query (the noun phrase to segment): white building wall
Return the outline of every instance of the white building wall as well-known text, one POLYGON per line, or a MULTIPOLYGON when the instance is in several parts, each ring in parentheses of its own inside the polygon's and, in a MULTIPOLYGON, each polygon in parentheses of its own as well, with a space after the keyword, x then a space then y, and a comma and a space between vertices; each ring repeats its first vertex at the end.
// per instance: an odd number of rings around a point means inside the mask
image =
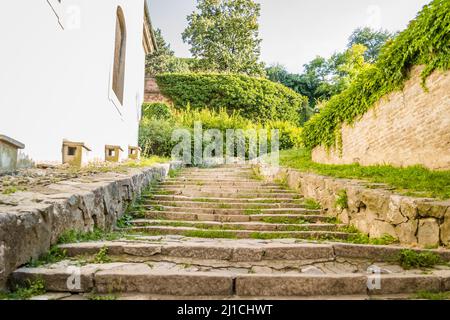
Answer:
POLYGON ((126 158, 128 145, 137 145, 140 110, 144 94, 145 53, 143 46, 144 0, 64 0, 61 15, 66 18, 61 27, 50 3, 58 7, 58 0, 2 0, 0 7, 0 132, 26 144, 25 153, 37 162, 61 162, 61 147, 63 139, 86 143, 92 150, 85 160, 104 160, 104 144, 121 145, 123 150, 122 158, 126 158), (123 106, 118 103, 111 88, 115 41, 116 11, 119 5, 123 8, 127 32, 124 99, 123 106))

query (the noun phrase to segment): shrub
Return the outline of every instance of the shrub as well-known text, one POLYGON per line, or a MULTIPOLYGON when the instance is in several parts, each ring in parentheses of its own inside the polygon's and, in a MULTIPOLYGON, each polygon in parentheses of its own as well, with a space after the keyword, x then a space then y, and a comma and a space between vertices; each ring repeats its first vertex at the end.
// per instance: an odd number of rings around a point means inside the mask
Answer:
POLYGON ((253 121, 264 122, 271 120, 280 120, 289 121, 298 124, 301 113, 307 105, 307 99, 288 88, 280 84, 272 82, 266 79, 249 77, 244 75, 230 74, 198 73, 167 73, 156 76, 156 80, 163 94, 169 97, 174 103, 177 108, 184 108, 189 104, 195 109, 208 107, 217 111, 224 108, 230 112, 239 111, 240 115, 253 121))
POLYGON ((159 103, 144 103, 142 107, 142 112, 143 118, 151 118, 168 120, 172 118, 172 113, 171 109, 166 103, 162 103, 158 102, 159 103))
POLYGON ((389 93, 402 88, 409 75, 410 68, 415 65, 425 65, 422 75, 423 85, 428 76, 436 69, 447 70, 450 65, 450 35, 448 31, 450 27, 450 2, 446 0, 434 0, 421 11, 416 19, 409 24, 408 28, 399 34, 394 40, 389 42, 384 46, 377 62, 367 70, 361 73, 351 84, 349 88, 340 94, 332 97, 321 111, 305 124, 303 138, 305 145, 310 148, 322 145, 329 147, 340 145, 340 141, 336 141, 339 137, 339 133, 342 123, 352 124, 358 117, 362 115, 377 102, 380 98, 389 93))
POLYGON ((434 266, 443 262, 442 258, 438 255, 432 252, 423 252, 419 253, 412 250, 402 250, 399 255, 399 262, 401 266, 405 269, 420 268, 429 268, 434 266))
MULTIPOLYGON (((195 122, 202 122, 202 130, 217 129, 222 132, 224 139, 224 149, 226 145, 225 135, 227 129, 257 130, 264 129, 268 130, 268 150, 270 150, 271 137, 270 130, 275 129, 279 129, 279 135, 280 149, 287 149, 301 146, 301 129, 291 122, 283 121, 269 121, 265 125, 253 122, 243 117, 236 111, 228 113, 225 109, 220 109, 216 111, 207 108, 201 109, 191 109, 189 105, 183 110, 170 111, 166 114, 171 114, 171 119, 165 119, 157 118, 160 113, 153 117, 146 116, 142 119, 140 127, 139 140, 140 146, 142 147, 144 156, 156 155, 161 156, 170 156, 172 149, 177 142, 171 142, 173 129, 188 129, 192 133, 195 122)), ((248 156, 248 144, 247 142, 246 151, 248 156)), ((205 145, 209 143, 204 141, 205 145)))

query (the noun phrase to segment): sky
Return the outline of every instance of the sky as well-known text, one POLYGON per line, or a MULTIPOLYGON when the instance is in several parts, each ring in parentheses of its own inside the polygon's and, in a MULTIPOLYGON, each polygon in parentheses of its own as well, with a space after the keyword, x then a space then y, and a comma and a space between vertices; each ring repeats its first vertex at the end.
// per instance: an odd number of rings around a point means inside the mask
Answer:
MULTIPOLYGON (((276 63, 282 64, 291 72, 301 72, 304 65, 319 55, 329 58, 334 52, 345 50, 349 37, 354 29, 363 26, 369 26, 376 29, 386 29, 393 32, 405 29, 409 21, 413 19, 423 6, 432 0, 256 0, 261 6, 260 28, 261 46, 261 60, 270 65, 276 63)), ((197 0, 148 0, 153 26, 161 29, 164 37, 170 44, 176 55, 180 57, 190 57, 189 46, 182 41, 181 34, 187 25, 186 17, 195 10, 197 0)))

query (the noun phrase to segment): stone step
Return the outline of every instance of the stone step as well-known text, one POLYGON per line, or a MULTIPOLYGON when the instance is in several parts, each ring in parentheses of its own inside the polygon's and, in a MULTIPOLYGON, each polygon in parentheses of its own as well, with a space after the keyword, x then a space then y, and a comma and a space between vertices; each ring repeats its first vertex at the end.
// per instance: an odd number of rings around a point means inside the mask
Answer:
POLYGON ((238 214, 240 215, 225 214, 227 215, 219 214, 203 214, 184 212, 154 211, 148 211, 144 213, 139 213, 140 216, 151 219, 159 219, 196 221, 207 221, 230 222, 257 222, 269 219, 283 219, 283 222, 295 223, 299 221, 304 221, 310 223, 326 223, 329 219, 328 217, 321 215, 281 214, 268 214, 246 215, 238 214))
POLYGON ((122 230, 131 232, 146 233, 154 235, 180 235, 188 237, 226 238, 248 239, 250 238, 275 239, 279 238, 294 239, 324 240, 341 239, 345 239, 349 237, 349 234, 344 232, 324 231, 288 231, 284 232, 274 231, 264 231, 242 230, 215 230, 190 227, 153 226, 145 226, 143 227, 130 227, 122 230))
POLYGON ((344 225, 318 223, 314 224, 305 223, 301 224, 285 224, 258 222, 222 222, 200 221, 184 221, 180 220, 176 221, 159 220, 149 219, 137 219, 132 222, 134 226, 142 227, 145 226, 163 226, 190 227, 198 229, 215 230, 239 230, 262 231, 281 231, 285 232, 296 231, 339 231, 344 225))
POLYGON ((251 192, 233 191, 211 191, 209 192, 199 191, 192 189, 181 189, 183 190, 171 191, 165 191, 157 193, 153 196, 164 195, 174 195, 195 197, 199 198, 203 197, 222 198, 245 198, 250 199, 255 198, 278 199, 286 199, 295 200, 300 198, 299 194, 293 193, 283 193, 263 192, 259 192, 255 193, 251 192))
POLYGON ((201 208, 205 208, 238 209, 259 209, 282 208, 302 208, 305 206, 303 204, 289 203, 282 202, 276 203, 264 203, 242 202, 232 202, 220 203, 216 201, 212 202, 204 202, 203 199, 197 199, 200 201, 168 200, 146 200, 141 203, 147 205, 155 205, 190 208, 188 207, 201 208))
POLYGON ((143 199, 157 200, 176 201, 189 201, 201 199, 208 202, 229 203, 236 202, 259 203, 281 203, 279 202, 288 203, 294 203, 299 201, 300 199, 285 198, 279 199, 271 197, 251 197, 247 198, 241 197, 235 197, 232 194, 231 197, 217 197, 204 195, 199 197, 200 196, 186 195, 144 195, 143 199))
POLYGON ((280 186, 276 184, 271 183, 267 183, 258 181, 244 182, 241 183, 233 181, 221 182, 219 185, 216 180, 207 181, 203 182, 188 181, 184 181, 180 182, 169 179, 159 185, 164 186, 170 186, 174 185, 179 186, 196 186, 200 185, 205 186, 218 186, 223 187, 221 186, 245 187, 249 188, 256 187, 279 188, 280 186))
POLYGON ((299 214, 303 215, 312 214, 319 214, 322 212, 319 210, 314 210, 302 208, 280 208, 262 209, 256 208, 238 209, 218 208, 196 207, 171 206, 153 205, 145 205, 142 207, 148 210, 158 211, 181 212, 187 213, 210 214, 233 215, 244 215, 267 214, 299 214))
POLYGON ((244 178, 238 178, 240 179, 227 177, 228 178, 218 178, 207 176, 199 178, 186 177, 180 176, 176 176, 178 177, 167 180, 169 181, 174 181, 172 182, 182 183, 186 181, 194 183, 214 183, 218 184, 227 183, 235 183, 239 184, 246 183, 253 183, 258 180, 256 180, 244 178))
POLYGON ((109 263, 100 265, 87 265, 79 268, 81 279, 79 287, 69 281, 74 277, 73 270, 66 265, 61 264, 44 268, 23 268, 14 272, 12 279, 14 285, 23 285, 30 281, 42 279, 45 285, 46 290, 57 292, 91 292, 111 294, 118 293, 143 293, 178 296, 222 296, 261 297, 320 296, 363 295, 368 293, 372 295, 410 293, 415 293, 422 291, 439 292, 448 286, 450 275, 399 274, 379 275, 380 285, 377 289, 367 285, 372 282, 372 276, 364 273, 322 274, 318 275, 304 274, 242 274, 229 270, 209 272, 200 272, 193 269, 168 269, 143 263, 109 263))
POLYGON ((298 195, 298 193, 287 190, 281 188, 265 187, 245 187, 223 186, 219 185, 215 186, 206 186, 192 185, 188 186, 180 185, 175 185, 171 186, 162 186, 153 188, 148 191, 155 193, 162 191, 173 191, 177 192, 180 191, 189 190, 201 192, 219 192, 234 193, 238 192, 249 193, 283 193, 287 194, 298 195))

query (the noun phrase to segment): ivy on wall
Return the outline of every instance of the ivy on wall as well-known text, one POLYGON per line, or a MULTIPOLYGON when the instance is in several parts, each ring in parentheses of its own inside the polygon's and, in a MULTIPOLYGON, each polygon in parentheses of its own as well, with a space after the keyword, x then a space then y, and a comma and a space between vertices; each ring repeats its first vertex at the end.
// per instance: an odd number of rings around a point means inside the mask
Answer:
POLYGON ((343 123, 351 124, 371 108, 383 96, 394 91, 401 89, 408 78, 409 72, 414 65, 425 65, 421 75, 424 88, 427 77, 435 70, 448 70, 450 65, 450 0, 434 0, 428 5, 424 7, 415 20, 411 21, 408 27, 393 40, 389 42, 384 46, 377 62, 358 76, 348 89, 330 99, 320 113, 312 117, 305 125, 302 138, 307 148, 312 148, 322 145, 328 148, 339 145, 339 132, 343 123))

